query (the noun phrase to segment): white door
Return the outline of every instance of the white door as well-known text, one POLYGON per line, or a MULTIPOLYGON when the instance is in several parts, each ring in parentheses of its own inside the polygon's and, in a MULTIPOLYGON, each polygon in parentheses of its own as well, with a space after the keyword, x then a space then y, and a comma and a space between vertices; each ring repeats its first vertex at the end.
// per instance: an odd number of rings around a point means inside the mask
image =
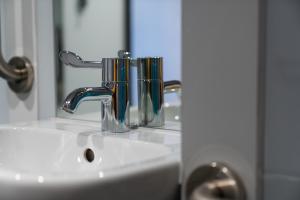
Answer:
MULTIPOLYGON (((202 0, 198 1, 186 0, 182 2, 183 17, 182 22, 183 39, 182 43, 183 49, 182 67, 183 79, 183 131, 183 186, 182 195, 183 199, 212 199, 229 197, 234 194, 239 195, 244 188, 245 198, 252 200, 296 200, 300 199, 300 161, 299 157, 300 149, 299 145, 300 89, 300 56, 300 17, 300 2, 290 0, 286 1, 274 0, 269 1, 255 0, 202 0), (230 180, 231 175, 228 171, 233 172, 235 181, 223 182, 219 180, 230 180), (218 170, 219 165, 226 167, 218 170), (235 187, 238 181, 241 186, 235 187)), ((245 199, 240 197, 234 199, 245 199)))

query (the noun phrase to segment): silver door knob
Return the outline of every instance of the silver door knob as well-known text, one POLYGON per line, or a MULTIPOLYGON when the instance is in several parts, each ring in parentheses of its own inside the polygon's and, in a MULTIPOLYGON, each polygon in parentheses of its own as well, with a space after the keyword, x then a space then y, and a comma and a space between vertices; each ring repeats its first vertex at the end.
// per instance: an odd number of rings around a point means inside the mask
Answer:
POLYGON ((241 181, 237 175, 229 167, 222 163, 212 162, 211 164, 205 165, 198 168, 191 174, 187 180, 186 189, 185 195, 187 200, 246 200, 246 193, 243 185, 241 181))

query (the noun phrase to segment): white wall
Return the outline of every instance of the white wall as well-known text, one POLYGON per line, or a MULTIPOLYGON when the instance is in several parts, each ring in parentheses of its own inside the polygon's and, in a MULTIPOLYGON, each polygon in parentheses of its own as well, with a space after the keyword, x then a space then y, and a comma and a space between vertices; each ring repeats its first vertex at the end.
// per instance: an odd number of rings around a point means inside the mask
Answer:
POLYGON ((224 162, 236 171, 244 182, 249 200, 258 200, 260 187, 258 176, 262 167, 260 162, 261 148, 262 134, 258 122, 258 97, 259 79, 258 75, 259 69, 259 15, 259 0, 185 0, 181 2, 183 12, 182 25, 182 61, 184 65, 182 69, 183 83, 183 102, 182 110, 183 164, 184 168, 183 179, 185 180, 192 171, 199 165, 208 164, 213 161, 224 162))
POLYGON ((300 199, 300 161, 299 157, 300 153, 300 148, 299 144, 300 138, 300 48, 300 1, 296 0, 272 0, 268 1, 267 36, 267 72, 266 125, 265 148, 265 176, 266 180, 265 185, 266 190, 265 195, 265 200, 279 200, 283 199, 296 200, 300 199))

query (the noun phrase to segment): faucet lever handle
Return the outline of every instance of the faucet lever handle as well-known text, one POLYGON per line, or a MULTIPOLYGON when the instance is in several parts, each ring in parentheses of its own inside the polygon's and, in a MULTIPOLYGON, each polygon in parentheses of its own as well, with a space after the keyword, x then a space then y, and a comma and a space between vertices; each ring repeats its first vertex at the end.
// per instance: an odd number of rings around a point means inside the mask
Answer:
POLYGON ((67 65, 70 65, 76 68, 102 68, 102 66, 103 66, 101 61, 84 61, 80 56, 73 52, 69 51, 66 51, 64 50, 59 53, 59 57, 62 62, 67 65))

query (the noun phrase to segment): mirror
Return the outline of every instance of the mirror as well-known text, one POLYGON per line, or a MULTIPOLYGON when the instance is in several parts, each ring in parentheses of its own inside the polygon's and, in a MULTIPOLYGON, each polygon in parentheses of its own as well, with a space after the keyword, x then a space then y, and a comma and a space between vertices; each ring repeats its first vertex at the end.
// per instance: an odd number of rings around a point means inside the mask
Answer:
MULTIPOLYGON (((56 60, 57 82, 57 116, 61 117, 100 121, 100 111, 101 107, 99 102, 84 102, 80 104, 76 113, 73 115, 68 114, 60 109, 65 98, 70 92, 79 87, 96 86, 101 86, 101 69, 79 69, 64 65, 59 61, 58 54, 61 50, 68 50, 76 53, 85 60, 99 60, 104 57, 116 57, 118 50, 124 49, 130 51, 133 58, 155 56, 162 56, 164 64, 164 80, 181 80, 181 0, 165 0, 163 1, 155 0, 66 0, 62 1, 58 0, 53 0, 54 8, 55 37, 57 57, 56 60)), ((176 93, 164 95, 165 101, 165 112, 166 124, 162 128, 176 130, 180 130, 180 95, 176 93)), ((131 121, 138 121, 133 116, 137 116, 137 72, 136 68, 132 68, 131 77, 131 98, 132 110, 131 121)))

